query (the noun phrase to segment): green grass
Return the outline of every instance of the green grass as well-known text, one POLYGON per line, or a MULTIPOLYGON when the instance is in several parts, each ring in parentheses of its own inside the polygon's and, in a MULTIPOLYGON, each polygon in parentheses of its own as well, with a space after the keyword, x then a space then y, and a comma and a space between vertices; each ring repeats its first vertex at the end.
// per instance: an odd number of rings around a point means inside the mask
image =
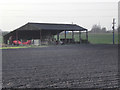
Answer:
POLYGON ((0 49, 13 49, 26 48, 37 48, 35 47, 39 48, 44 47, 48 47, 44 45, 40 46, 28 45, 30 46, 19 46, 7 47, 1 47, 0 49))
MULTIPOLYGON (((88 41, 93 44, 112 44, 113 42, 112 38, 113 39, 112 33, 88 33, 88 41)), ((77 33, 75 33, 74 38, 75 36, 75 41, 79 41, 79 34, 77 33)), ((115 44, 118 44, 118 35, 119 34, 115 33, 115 44)), ((82 33, 82 39, 86 39, 86 34, 84 33, 82 33)), ((72 37, 71 33, 68 33, 67 36, 67 38, 72 38, 72 37)), ((64 38, 64 34, 60 34, 60 38, 64 38)), ((56 35, 55 38, 57 37, 56 35)))
MULTIPOLYGON (((89 43, 98 44, 113 44, 113 38, 112 33, 106 33, 102 34, 89 34, 89 39, 87 39, 91 42, 89 43)), ((115 40, 114 38, 115 41, 115 44, 118 44, 118 34, 116 32, 115 36, 115 40)))
POLYGON ((17 49, 22 48, 26 48, 28 47, 21 46, 18 46, 14 47, 1 47, 0 49, 17 49))

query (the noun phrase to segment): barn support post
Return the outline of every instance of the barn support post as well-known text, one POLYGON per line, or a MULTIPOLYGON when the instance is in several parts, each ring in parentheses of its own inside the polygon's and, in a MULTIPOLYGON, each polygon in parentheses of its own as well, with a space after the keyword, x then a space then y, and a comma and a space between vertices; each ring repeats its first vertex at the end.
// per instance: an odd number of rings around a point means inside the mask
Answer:
POLYGON ((34 45, 34 40, 33 38, 32 44, 34 45))
POLYGON ((65 44, 66 42, 66 29, 65 31, 65 44))
POLYGON ((34 38, 32 36, 31 44, 34 45, 34 38))
POLYGON ((7 38, 4 37, 3 40, 5 45, 6 43, 7 45, 7 38))
POLYGON ((86 30, 86 40, 88 44, 88 30, 86 30))
POLYGON ((72 39, 74 43, 74 31, 72 31, 72 39))
POLYGON ((7 40, 4 40, 4 43, 7 44, 7 40))
POLYGON ((24 45, 22 44, 23 40, 21 38, 21 45, 24 45))
POLYGON ((59 44, 59 33, 57 33, 57 43, 55 44, 59 44))
POLYGON ((11 43, 13 46, 13 35, 11 38, 11 43))
POLYGON ((81 31, 79 31, 79 40, 80 44, 82 40, 81 37, 81 31))
POLYGON ((17 44, 18 46, 18 31, 16 31, 16 36, 17 44))
POLYGON ((39 45, 42 45, 42 34, 40 29, 40 36, 39 45))
POLYGON ((3 43, 6 44, 6 41, 4 37, 3 39, 3 43))

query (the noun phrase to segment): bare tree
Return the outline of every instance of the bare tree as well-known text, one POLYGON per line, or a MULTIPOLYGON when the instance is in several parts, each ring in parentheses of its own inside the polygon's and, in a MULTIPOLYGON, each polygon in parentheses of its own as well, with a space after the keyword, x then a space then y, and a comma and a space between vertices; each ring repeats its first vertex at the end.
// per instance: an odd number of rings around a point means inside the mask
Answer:
POLYGON ((95 25, 97 24, 93 25, 93 26, 90 32, 95 33, 105 33, 106 31, 106 27, 101 28, 101 26, 99 25, 95 25))

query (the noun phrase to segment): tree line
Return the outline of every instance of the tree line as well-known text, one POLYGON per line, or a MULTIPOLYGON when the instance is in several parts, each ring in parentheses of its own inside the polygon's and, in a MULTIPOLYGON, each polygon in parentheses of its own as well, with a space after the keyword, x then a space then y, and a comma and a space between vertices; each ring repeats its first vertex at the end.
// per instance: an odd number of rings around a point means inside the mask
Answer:
MULTIPOLYGON (((100 25, 94 24, 96 25, 93 25, 91 30, 88 32, 93 33, 111 33, 113 31, 111 30, 107 30, 106 27, 101 27, 100 25)), ((117 29, 114 31, 117 32, 117 29)))

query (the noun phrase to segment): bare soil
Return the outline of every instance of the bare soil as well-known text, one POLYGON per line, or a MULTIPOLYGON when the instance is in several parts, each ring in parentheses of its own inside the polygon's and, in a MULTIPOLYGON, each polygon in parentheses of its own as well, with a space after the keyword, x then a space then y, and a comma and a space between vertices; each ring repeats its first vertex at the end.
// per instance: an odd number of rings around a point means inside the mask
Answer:
POLYGON ((2 50, 2 63, 3 75, 2 79, 3 83, 3 88, 51 88, 49 87, 58 88, 67 88, 65 87, 72 88, 113 88, 118 87, 118 49, 117 45, 93 45, 88 44, 84 45, 68 45, 54 46, 39 48, 32 48, 16 49, 12 49, 2 50))

